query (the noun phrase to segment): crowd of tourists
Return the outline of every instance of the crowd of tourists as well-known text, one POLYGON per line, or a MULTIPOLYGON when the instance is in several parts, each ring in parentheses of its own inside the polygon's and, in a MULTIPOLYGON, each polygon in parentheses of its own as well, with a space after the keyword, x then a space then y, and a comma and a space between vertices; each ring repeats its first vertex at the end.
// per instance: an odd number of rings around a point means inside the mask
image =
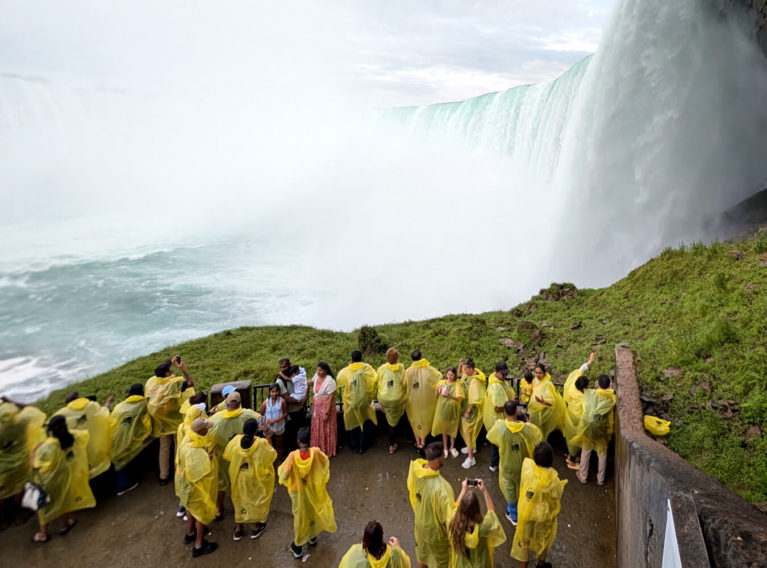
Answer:
MULTIPOLYGON (((352 351, 349 364, 334 375, 328 363, 319 362, 311 380, 304 369, 285 358, 279 361, 279 373, 258 410, 243 408, 241 394, 233 384, 222 388, 223 402, 209 409, 206 393, 199 391, 180 356, 163 362, 148 381, 130 386, 124 399, 111 410, 112 396, 103 405, 74 391, 67 396, 65 406, 48 419, 41 410, 2 398, 0 409, 0 500, 15 500, 38 512, 39 528, 32 539, 40 544, 50 541, 50 524, 58 518, 61 536, 67 534, 77 522, 73 512, 97 505, 90 484, 113 466, 118 496, 137 487, 139 455, 155 438, 159 439, 159 484, 173 483, 179 502, 178 516, 187 520, 184 544, 191 545, 193 558, 216 551, 217 543, 207 541, 208 525, 223 518, 228 495, 234 507, 234 540, 259 537, 265 529, 276 482, 286 487, 292 503, 294 533, 289 548, 296 560, 304 556, 304 546, 315 546, 320 533, 337 531, 333 504, 326 487, 330 477, 330 460, 338 451, 337 389, 341 391, 343 424, 351 451, 364 454, 377 421, 376 400, 385 417, 389 454, 399 450, 398 426, 406 415, 421 457, 410 462, 407 489, 414 516, 417 565, 421 568, 492 567, 493 550, 508 538, 483 480, 465 478, 458 498, 440 472, 446 460, 466 454, 460 466, 467 470, 476 466, 477 442, 483 427, 491 449, 490 470, 495 473, 505 501, 505 516, 514 528, 511 555, 524 567, 533 553, 539 566, 550 566, 546 559, 554 542, 565 483, 553 467, 553 450, 546 440, 555 429, 561 431, 567 443, 567 463, 581 483, 587 483, 592 450, 597 454, 597 484, 605 483, 607 448, 612 434, 615 397, 608 375, 600 375, 593 390, 586 375, 595 355, 568 376, 560 395, 543 363, 517 380, 510 378, 507 364, 501 360, 487 377, 468 357, 440 372, 415 349, 407 369, 400 361, 397 349, 387 350, 386 363, 377 369, 362 361, 362 352, 352 351), (456 443, 459 433, 464 445, 460 451, 456 443)), ((365 527, 362 540, 343 556, 340 567, 410 567, 412 563, 395 538, 384 539, 383 527, 373 520, 365 527)))

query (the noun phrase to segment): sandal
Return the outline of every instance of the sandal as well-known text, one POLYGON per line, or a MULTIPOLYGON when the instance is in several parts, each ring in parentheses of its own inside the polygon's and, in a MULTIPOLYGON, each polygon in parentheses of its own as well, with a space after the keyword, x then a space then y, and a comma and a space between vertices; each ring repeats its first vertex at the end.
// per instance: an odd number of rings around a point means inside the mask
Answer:
POLYGON ((389 446, 389 453, 390 455, 395 453, 396 452, 398 448, 398 444, 395 443, 395 444, 389 446))
POLYGON ((77 519, 72 519, 66 526, 59 531, 59 534, 62 536, 68 534, 77 523, 77 519))
POLYGON ((52 539, 49 535, 38 532, 33 537, 32 541, 35 543, 46 543, 48 542, 52 539))

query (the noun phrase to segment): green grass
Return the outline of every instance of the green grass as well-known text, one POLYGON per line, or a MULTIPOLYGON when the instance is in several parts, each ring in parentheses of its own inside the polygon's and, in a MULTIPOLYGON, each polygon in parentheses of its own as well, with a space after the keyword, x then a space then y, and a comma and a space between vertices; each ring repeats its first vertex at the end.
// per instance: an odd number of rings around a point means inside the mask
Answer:
POLYGON ((180 353, 196 381, 203 386, 246 377, 262 383, 273 379, 279 357, 286 356, 311 370, 318 360, 327 360, 335 371, 344 366, 352 349, 367 346, 366 360, 376 366, 384 362, 383 348, 395 345, 404 356, 417 346, 439 369, 455 363, 462 356, 473 356, 479 368, 487 372, 499 359, 507 359, 510 367, 520 374, 539 353, 544 353, 555 377, 561 378, 581 364, 592 349, 598 353, 590 377, 609 372, 614 365, 614 344, 627 342, 636 353, 642 394, 657 398, 656 411, 673 421, 667 444, 687 460, 722 481, 748 501, 767 501, 767 444, 764 433, 745 443, 744 434, 752 425, 765 429, 767 410, 767 233, 763 232, 750 239, 707 246, 700 243, 669 249, 608 288, 575 290, 573 285, 554 285, 511 310, 472 315, 451 315, 424 321, 382 325, 350 333, 326 331, 301 326, 237 328, 156 352, 54 393, 39 403, 49 413, 61 406, 66 392, 77 390, 103 399, 109 394, 120 395, 129 384, 146 380, 160 361, 180 353), (520 353, 499 340, 508 339, 525 344, 520 353))

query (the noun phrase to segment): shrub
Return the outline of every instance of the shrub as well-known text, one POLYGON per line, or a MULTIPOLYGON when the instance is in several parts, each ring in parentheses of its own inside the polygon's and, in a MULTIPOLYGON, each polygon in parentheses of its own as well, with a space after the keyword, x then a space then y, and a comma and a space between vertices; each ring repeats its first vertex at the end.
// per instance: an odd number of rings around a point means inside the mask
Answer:
POLYGON ((388 347, 385 341, 380 337, 376 328, 369 326, 364 326, 360 328, 358 336, 358 348, 365 354, 371 356, 387 352, 388 347))

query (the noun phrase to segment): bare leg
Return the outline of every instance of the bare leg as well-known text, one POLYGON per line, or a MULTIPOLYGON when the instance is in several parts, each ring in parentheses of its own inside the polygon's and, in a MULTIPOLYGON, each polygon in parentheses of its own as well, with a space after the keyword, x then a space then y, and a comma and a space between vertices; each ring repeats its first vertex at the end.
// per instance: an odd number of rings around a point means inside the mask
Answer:
POLYGON ((205 530, 205 526, 199 521, 195 520, 196 537, 195 544, 195 548, 201 548, 203 543, 205 530))
POLYGON ((448 453, 449 449, 448 440, 449 436, 443 432, 442 436, 443 446, 443 450, 448 453))
POLYGON ((217 515, 223 515, 224 509, 225 495, 227 494, 223 491, 218 491, 216 503, 217 507, 217 515))
POLYGON ((187 523, 187 527, 186 536, 190 536, 195 534, 196 526, 196 522, 194 518, 191 514, 187 514, 188 519, 187 523))
POLYGON ((449 436, 450 442, 450 449, 451 451, 455 449, 456 438, 457 437, 449 436))

